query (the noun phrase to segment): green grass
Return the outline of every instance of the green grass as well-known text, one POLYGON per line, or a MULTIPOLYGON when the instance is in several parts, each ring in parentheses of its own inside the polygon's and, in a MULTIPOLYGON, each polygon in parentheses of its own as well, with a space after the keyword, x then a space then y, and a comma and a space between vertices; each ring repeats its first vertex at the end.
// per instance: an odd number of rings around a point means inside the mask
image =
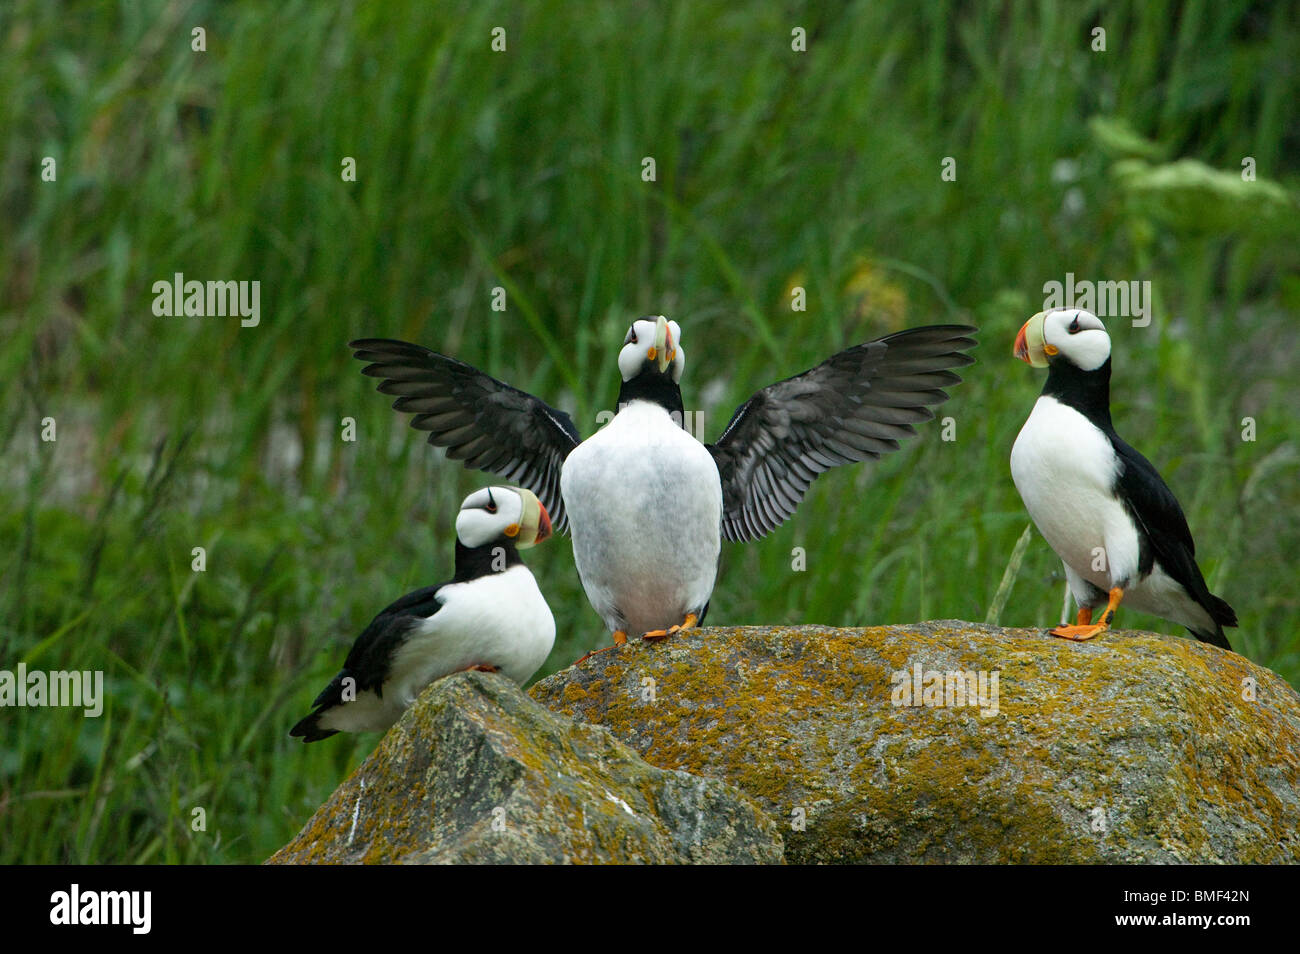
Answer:
MULTIPOLYGON (((726 547, 709 622, 871 624, 944 617, 984 620, 1027 519, 1008 474, 1008 452, 1043 380, 1008 353, 1049 279, 1151 280, 1157 302, 1150 328, 1113 320, 1116 427, 1159 467, 1185 506, 1211 586, 1238 609, 1237 649, 1300 685, 1297 351, 1300 34, 1285 7, 1243 3, 1038 4, 764 3, 742 11, 706 4, 274 4, 29 3, 0 7, 0 574, 0 668, 103 669, 109 698, 101 719, 55 709, 0 712, 0 862, 253 862, 281 846, 374 743, 374 735, 302 747, 286 735, 372 614, 397 595, 450 574, 452 519, 461 497, 483 481, 431 451, 359 374, 345 343, 358 335, 405 337, 458 356, 571 411, 587 434, 618 393, 613 358, 630 317, 663 312, 683 323, 686 407, 703 410, 710 436, 754 388, 806 368, 838 349, 902 326, 969 319, 980 327, 978 359, 941 413, 956 419, 955 442, 930 425, 898 455, 820 478, 794 520, 760 543, 726 547), (153 317, 151 284, 179 270, 191 278, 261 280, 262 321, 153 317), (1190 157, 1237 180, 1244 155, 1283 192, 1158 182, 1165 162, 1190 157), (790 311, 790 286, 808 289, 808 311, 790 311), (808 28, 809 52, 790 51, 793 26, 808 28), (506 27, 508 51, 490 52, 490 29, 506 27), (207 29, 207 53, 190 51, 191 27, 207 29), (358 442, 340 441, 341 418, 356 418, 358 442), (356 157, 358 182, 340 180, 342 157, 356 157), (42 157, 56 157, 57 181, 40 181, 42 157), (510 292, 505 313, 490 310, 495 285, 510 292), (56 418, 57 442, 39 440, 43 417, 56 418), (957 159, 957 181, 940 182, 941 160, 957 159), (1088 48, 1096 25, 1107 29, 1107 52, 1088 48), (642 157, 656 158, 657 182, 641 181, 642 157), (194 546, 207 548, 207 571, 190 570, 194 546), (807 548, 807 571, 790 570, 795 546, 807 548), (1241 441, 1242 417, 1256 420, 1256 441, 1241 441), (191 831, 194 808, 205 809, 207 831, 191 831)), ((529 553, 561 633, 543 676, 607 639, 579 587, 567 539, 529 553)), ((1054 623, 1063 599, 1059 563, 1035 533, 1000 616, 1007 626, 1054 623)), ((1120 625, 1178 632, 1174 625, 1125 611, 1120 625)))

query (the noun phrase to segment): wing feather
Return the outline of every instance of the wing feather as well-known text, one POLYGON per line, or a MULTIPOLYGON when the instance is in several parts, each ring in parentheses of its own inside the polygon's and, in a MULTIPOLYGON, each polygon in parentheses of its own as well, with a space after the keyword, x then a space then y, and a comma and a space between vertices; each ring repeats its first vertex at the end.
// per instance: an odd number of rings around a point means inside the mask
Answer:
POLYGON ((461 361, 410 343, 385 339, 359 339, 350 343, 357 359, 368 363, 361 373, 382 380, 377 389, 382 393, 395 396, 394 410, 414 414, 409 424, 415 429, 428 432, 428 443, 444 448, 449 459, 462 460, 467 468, 488 471, 533 490, 546 508, 557 531, 567 531, 567 522, 559 487, 559 473, 568 454, 582 439, 570 416, 526 393, 503 383, 461 361))
POLYGON ((953 370, 974 363, 965 352, 975 345, 970 326, 940 325, 909 329, 842 351, 813 369, 760 390, 736 411, 717 443, 708 446, 721 475, 724 501, 723 534, 731 541, 752 540, 764 536, 792 516, 815 477, 834 466, 875 458, 898 449, 899 441, 915 435, 914 425, 934 418, 933 408, 948 399, 946 389, 962 380, 953 370))

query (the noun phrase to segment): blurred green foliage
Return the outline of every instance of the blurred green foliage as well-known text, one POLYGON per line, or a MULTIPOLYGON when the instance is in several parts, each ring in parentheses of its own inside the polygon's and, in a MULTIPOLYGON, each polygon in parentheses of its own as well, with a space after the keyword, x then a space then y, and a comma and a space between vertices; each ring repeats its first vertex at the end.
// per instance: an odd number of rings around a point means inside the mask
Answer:
MULTIPOLYGON (((703 411, 710 437, 749 393, 849 345, 902 326, 969 319, 982 329, 978 359, 941 413, 955 418, 956 441, 943 442, 936 422, 892 458, 821 477, 794 520, 760 543, 726 549, 709 622, 865 625, 940 617, 984 619, 1027 518, 1008 475, 1008 451, 1043 381, 1008 355, 1016 328, 1041 305, 1046 281, 1150 280, 1156 303, 1149 328, 1114 319, 1116 427, 1160 468, 1186 508, 1210 585, 1239 611, 1233 646, 1300 685, 1297 366, 1300 35, 1289 5, 1241 2, 722 4, 686 3, 66 3, 20 0, 0 6, 0 478, 0 668, 104 669, 109 700, 101 719, 57 709, 0 712, 0 862, 257 862, 287 840, 376 739, 340 737, 304 749, 286 735, 372 614, 401 593, 450 575, 453 516, 462 496, 483 481, 428 449, 361 376, 345 345, 354 336, 404 337, 455 355, 571 411, 586 433, 618 394, 613 357, 630 317, 663 312, 683 323, 686 407, 703 411), (151 285, 173 276, 261 281, 262 322, 153 316, 151 285), (808 311, 791 311, 792 286, 807 288, 808 311), (357 420, 357 443, 340 441, 342 418, 357 420), (509 290, 504 314, 489 308, 496 285, 509 290), (794 27, 807 29, 807 53, 791 51, 794 27), (793 547, 807 549, 807 571, 791 571, 793 547), (57 442, 39 439, 43 418, 56 419, 57 442), (506 28, 506 52, 489 49, 495 26, 506 28), (641 181, 642 158, 655 158, 657 181, 641 181), (356 159, 357 181, 342 181, 343 157, 356 159), (206 29, 206 52, 191 50, 193 28, 206 29), (945 157, 956 160, 956 182, 940 181, 945 157), (57 180, 41 181, 44 157, 55 158, 57 180), (1258 182, 1241 181, 1244 158, 1253 158, 1258 182), (190 569, 197 546, 206 548, 206 572, 190 569)), ((561 633, 544 675, 607 640, 577 581, 567 539, 529 553, 561 633)), ((1060 564, 1035 533, 1000 616, 1005 625, 1048 625, 1060 616, 1060 564)), ((1121 626, 1179 629, 1124 610, 1121 626)))

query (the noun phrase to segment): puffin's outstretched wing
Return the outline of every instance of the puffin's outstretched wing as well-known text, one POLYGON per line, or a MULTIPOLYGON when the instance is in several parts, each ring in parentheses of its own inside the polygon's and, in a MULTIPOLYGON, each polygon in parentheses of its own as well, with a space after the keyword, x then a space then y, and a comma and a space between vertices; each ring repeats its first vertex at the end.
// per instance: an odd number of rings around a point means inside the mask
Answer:
POLYGON ((976 345, 971 325, 936 325, 906 330, 842 351, 810 370, 762 389, 736 411, 717 444, 708 445, 720 473, 723 491, 723 536, 730 541, 754 540, 766 535, 791 516, 816 475, 838 465, 875 458, 898 449, 898 440, 915 435, 912 425, 933 418, 931 408, 949 398, 943 388, 960 382, 960 377, 949 369, 970 365, 975 360, 963 352, 976 345))
POLYGON ((377 389, 382 393, 397 396, 393 409, 415 414, 410 423, 413 428, 429 432, 428 443, 447 449, 447 457, 463 461, 466 467, 488 471, 532 490, 546 508, 557 531, 565 531, 568 527, 559 486, 563 461, 582 438, 569 415, 458 360, 406 342, 382 339, 360 339, 350 342, 356 358, 369 363, 361 373, 384 379, 377 389))
POLYGON ((1216 632, 1191 630, 1198 639, 1231 650, 1231 646, 1222 630, 1222 626, 1237 626, 1236 613, 1228 603, 1211 593, 1195 560, 1195 544, 1181 506, 1158 472, 1148 459, 1120 438, 1112 430, 1108 435, 1122 465, 1116 479, 1116 488, 1150 549, 1141 548, 1139 570, 1141 574, 1149 573, 1156 560, 1170 577, 1183 586, 1194 601, 1203 607, 1217 625, 1216 632))

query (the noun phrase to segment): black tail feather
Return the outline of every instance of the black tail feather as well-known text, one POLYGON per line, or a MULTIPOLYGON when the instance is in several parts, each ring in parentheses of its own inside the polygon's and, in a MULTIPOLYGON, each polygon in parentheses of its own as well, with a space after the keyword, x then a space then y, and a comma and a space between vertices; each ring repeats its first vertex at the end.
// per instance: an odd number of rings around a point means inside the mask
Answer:
POLYGON ((1209 594, 1208 602, 1204 607, 1211 617, 1215 624, 1214 632, 1203 632, 1188 628, 1198 640, 1232 651, 1232 647, 1223 631, 1224 626, 1236 627, 1238 622, 1235 612, 1227 602, 1213 594, 1209 594))
POLYGON ((1224 600, 1211 594, 1207 609, 1213 619, 1221 626, 1237 627, 1238 623, 1236 614, 1232 607, 1224 600))
POLYGON ((325 713, 318 711, 302 719, 292 727, 289 733, 291 737, 302 737, 305 744, 321 740, 337 734, 338 730, 323 729, 319 724, 320 717, 325 713))
POLYGON ((1221 626, 1216 625, 1216 629, 1212 632, 1205 632, 1189 629, 1190 632, 1200 641, 1208 643, 1230 651, 1234 651, 1223 631, 1221 626))

